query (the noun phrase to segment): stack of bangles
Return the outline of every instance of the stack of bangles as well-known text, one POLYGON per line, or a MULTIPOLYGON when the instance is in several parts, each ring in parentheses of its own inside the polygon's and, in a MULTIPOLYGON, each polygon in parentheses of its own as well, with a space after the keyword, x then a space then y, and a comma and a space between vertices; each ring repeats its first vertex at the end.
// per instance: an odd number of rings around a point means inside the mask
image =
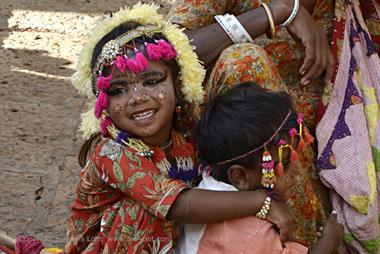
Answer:
MULTIPOLYGON (((214 17, 215 19, 235 44, 248 42, 253 43, 253 40, 249 34, 234 15, 228 14, 223 15, 218 15, 214 17)), ((275 38, 276 34, 276 28, 272 12, 269 6, 265 3, 261 2, 260 6, 264 8, 268 18, 270 29, 270 33, 267 33, 268 37, 271 39, 275 38)), ((297 14, 299 7, 299 0, 294 0, 294 4, 293 9, 291 13, 287 19, 279 26, 281 27, 285 27, 289 25, 293 21, 297 14)))

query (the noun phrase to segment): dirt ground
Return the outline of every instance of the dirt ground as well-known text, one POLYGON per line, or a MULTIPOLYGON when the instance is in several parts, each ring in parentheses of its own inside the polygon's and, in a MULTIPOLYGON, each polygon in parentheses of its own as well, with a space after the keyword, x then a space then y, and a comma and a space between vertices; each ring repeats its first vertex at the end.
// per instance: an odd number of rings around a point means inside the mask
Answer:
MULTIPOLYGON (((22 234, 30 234, 40 239, 48 247, 63 247, 66 239, 66 225, 80 170, 77 160, 77 154, 83 140, 78 130, 80 114, 83 110, 84 100, 70 84, 70 77, 73 73, 77 57, 86 34, 96 20, 107 11, 117 11, 121 6, 130 5, 138 1, 106 0, 0 0, 0 156, 0 229, 5 231, 12 237, 22 234)), ((170 7, 170 1, 153 1, 162 5, 164 14, 170 7)))

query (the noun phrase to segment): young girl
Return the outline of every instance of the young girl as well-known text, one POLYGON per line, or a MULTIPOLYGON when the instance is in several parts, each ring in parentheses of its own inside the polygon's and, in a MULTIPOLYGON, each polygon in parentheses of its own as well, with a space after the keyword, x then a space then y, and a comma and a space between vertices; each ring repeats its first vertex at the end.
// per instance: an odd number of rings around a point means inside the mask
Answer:
MULTIPOLYGON (((195 223, 209 223, 256 214, 263 206, 267 194, 260 192, 220 192, 189 189, 189 185, 197 175, 197 168, 194 164, 194 151, 192 146, 178 130, 184 131, 197 115, 197 107, 203 98, 202 83, 204 72, 182 31, 164 21, 153 5, 138 4, 131 9, 125 9, 100 22, 94 30, 79 60, 77 72, 73 75, 73 84, 82 92, 92 99, 90 111, 84 114, 82 129, 86 135, 91 135, 79 153, 79 162, 84 168, 81 172, 68 229, 68 242, 65 247, 65 253, 172 253, 178 236, 178 225, 174 222, 195 223)), ((280 228, 282 236, 286 237, 291 221, 287 208, 280 202, 272 201, 267 218, 280 228)))
POLYGON ((280 198, 288 199, 290 188, 302 167, 298 156, 302 156, 302 146, 312 141, 311 137, 303 126, 303 116, 293 113, 289 96, 284 92, 269 92, 253 83, 239 84, 225 93, 216 97, 206 106, 204 114, 198 124, 197 130, 195 135, 202 164, 207 165, 203 178, 198 188, 211 190, 228 191, 244 191, 261 189, 268 192, 267 205, 254 216, 205 225, 185 225, 184 237, 180 239, 177 252, 189 254, 218 253, 294 253, 334 253, 343 240, 343 226, 337 223, 335 211, 330 217, 319 240, 314 247, 309 249, 296 242, 288 242, 282 245, 278 234, 270 223, 262 219, 266 217, 271 199, 280 198))

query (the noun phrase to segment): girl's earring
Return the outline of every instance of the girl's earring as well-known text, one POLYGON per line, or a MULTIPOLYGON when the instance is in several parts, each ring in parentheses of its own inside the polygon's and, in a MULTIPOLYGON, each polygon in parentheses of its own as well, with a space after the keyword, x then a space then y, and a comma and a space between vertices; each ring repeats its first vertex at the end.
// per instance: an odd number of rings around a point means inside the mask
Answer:
POLYGON ((182 111, 182 107, 179 105, 177 105, 175 109, 176 114, 177 113, 181 113, 182 111))
POLYGON ((276 178, 275 176, 273 166, 274 168, 274 162, 269 152, 265 148, 265 150, 262 157, 262 172, 261 185, 266 189, 269 191, 273 190, 275 182, 276 182, 276 178))
POLYGON ((182 120, 182 106, 180 105, 176 105, 175 109, 176 117, 178 122, 182 120))

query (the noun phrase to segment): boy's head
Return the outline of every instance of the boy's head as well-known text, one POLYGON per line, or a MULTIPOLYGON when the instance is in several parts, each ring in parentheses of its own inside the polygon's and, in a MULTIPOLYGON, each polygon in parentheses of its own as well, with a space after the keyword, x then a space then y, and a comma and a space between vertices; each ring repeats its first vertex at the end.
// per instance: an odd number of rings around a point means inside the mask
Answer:
MULTIPOLYGON (((276 164, 279 160, 278 155, 278 143, 281 139, 290 144, 289 129, 298 127, 295 113, 288 114, 292 110, 292 104, 287 92, 271 92, 260 87, 253 82, 238 85, 227 92, 216 97, 206 105, 203 115, 197 126, 195 138, 197 142, 201 164, 211 166, 211 174, 216 179, 233 185, 240 190, 252 190, 261 188, 262 166, 262 158, 264 147, 253 153, 238 159, 233 160, 227 163, 220 163, 245 154, 261 146, 267 141, 271 140, 266 146, 276 164), (284 121, 282 128, 278 129, 284 121), (283 121, 289 114, 288 119, 283 121), (271 138, 278 131, 278 134, 271 138)), ((284 185, 289 184, 289 172, 282 177, 278 177, 274 190, 283 193, 287 189, 284 185)), ((289 149, 283 149, 282 162, 286 171, 288 167, 290 154, 289 149)))

